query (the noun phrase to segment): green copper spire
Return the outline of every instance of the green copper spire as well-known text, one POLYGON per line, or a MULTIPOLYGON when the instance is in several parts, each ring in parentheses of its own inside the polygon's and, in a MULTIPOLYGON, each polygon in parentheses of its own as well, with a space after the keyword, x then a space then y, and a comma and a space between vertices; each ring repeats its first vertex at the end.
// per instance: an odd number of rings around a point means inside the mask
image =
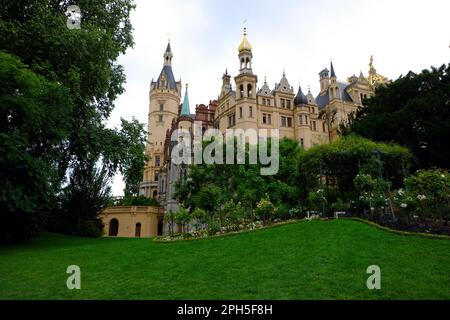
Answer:
POLYGON ((190 115, 190 109, 188 93, 188 84, 186 84, 186 89, 184 99, 182 106, 181 115, 190 115))

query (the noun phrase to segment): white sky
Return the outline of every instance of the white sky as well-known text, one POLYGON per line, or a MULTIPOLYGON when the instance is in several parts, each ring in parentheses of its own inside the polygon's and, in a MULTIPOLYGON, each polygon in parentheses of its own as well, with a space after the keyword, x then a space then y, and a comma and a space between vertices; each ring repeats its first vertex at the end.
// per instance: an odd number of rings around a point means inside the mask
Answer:
MULTIPOLYGON (((270 87, 280 80, 284 68, 287 77, 296 92, 300 83, 304 93, 310 84, 313 94, 317 95, 319 87, 318 72, 327 67, 332 59, 338 79, 345 80, 353 74, 359 75, 360 70, 367 76, 369 59, 372 54, 377 71, 391 79, 395 79, 411 70, 417 72, 429 67, 450 63, 450 0, 269 0, 135 0, 137 7, 132 16, 135 46, 118 60, 124 66, 127 79, 125 86, 126 91, 117 101, 108 125, 112 127, 119 125, 121 116, 126 119, 137 118, 140 122, 147 123, 149 82, 158 77, 163 65, 163 53, 166 47, 169 33, 174 56, 172 64, 176 80, 182 79, 183 87, 188 82, 191 110, 193 114, 196 104, 207 104, 210 100, 217 99, 221 86, 221 79, 226 67, 231 75, 236 76, 238 69, 237 48, 242 38, 243 21, 247 18, 248 38, 253 47, 253 72, 258 75, 258 87, 262 86, 265 76, 270 87)), ((121 176, 116 176, 113 185, 113 195, 122 195, 124 186, 121 176)))

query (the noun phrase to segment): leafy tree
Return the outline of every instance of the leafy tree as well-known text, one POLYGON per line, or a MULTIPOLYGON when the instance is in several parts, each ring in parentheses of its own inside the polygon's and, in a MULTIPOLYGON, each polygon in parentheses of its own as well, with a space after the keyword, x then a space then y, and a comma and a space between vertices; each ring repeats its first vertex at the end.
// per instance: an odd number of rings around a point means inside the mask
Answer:
POLYGON ((0 50, 0 201, 0 209, 2 214, 0 226, 0 242, 5 243, 24 241, 34 236, 38 230, 39 220, 43 220, 42 209, 49 206, 54 199, 55 187, 57 183, 58 164, 57 162, 61 144, 67 137, 69 133, 68 126, 65 120, 72 107, 70 97, 67 97, 67 90, 58 83, 49 81, 42 77, 37 75, 15 57, 0 50))
POLYGON ((387 85, 376 90, 375 96, 366 101, 366 106, 358 110, 347 126, 342 128, 343 134, 354 133, 376 141, 394 142, 406 147, 419 159, 419 168, 429 168, 435 166, 443 168, 450 168, 450 146, 447 142, 447 138, 450 134, 450 64, 436 68, 432 67, 431 70, 424 70, 418 74, 411 72, 387 85))
MULTIPOLYGON (((21 1, 0 1, 0 49, 16 56, 35 73, 64 89, 66 103, 49 94, 47 103, 52 103, 52 99, 60 103, 61 108, 52 108, 60 112, 60 117, 38 119, 43 122, 31 123, 36 140, 36 146, 42 146, 51 159, 44 159, 35 153, 28 153, 32 157, 46 162, 40 167, 44 170, 50 166, 57 169, 57 174, 50 175, 52 192, 55 196, 64 184, 68 175, 71 189, 86 188, 83 192, 66 192, 64 201, 59 210, 67 204, 91 203, 90 186, 76 174, 84 171, 93 173, 97 167, 101 167, 101 174, 111 177, 120 167, 127 181, 127 193, 132 194, 137 190, 135 180, 143 156, 139 154, 139 140, 133 128, 140 127, 135 123, 122 123, 124 131, 120 132, 106 128, 105 123, 114 108, 114 101, 124 91, 123 86, 125 79, 123 68, 116 62, 118 57, 133 45, 130 13, 134 6, 131 0, 103 0, 99 1, 81 0, 74 1, 22 0, 21 1), (77 4, 81 10, 81 29, 68 29, 66 11, 71 4, 77 4), (131 142, 138 144, 127 149, 131 154, 123 155, 122 134, 130 133, 131 142), (52 139, 53 135, 46 135, 46 131, 63 126, 65 130, 58 132, 57 139, 52 141, 52 147, 45 149, 47 139, 52 139), (71 196, 76 196, 79 202, 66 198, 71 196), (49 127, 43 129, 43 123, 49 127)), ((24 188, 24 184, 8 178, 7 183, 15 185, 17 189, 24 188)), ((49 205, 41 211, 52 211, 51 202, 42 201, 41 206, 49 205)), ((98 198, 99 203, 92 206, 100 209, 103 205, 102 194, 98 198)), ((23 100, 23 108, 30 108, 32 102, 23 100)), ((9 90, 7 94, 13 95, 16 89, 6 85, 9 90)), ((45 190, 45 185, 36 179, 40 189, 45 190)), ((74 209, 81 217, 85 217, 78 209, 74 209)))
POLYGON ((139 187, 142 180, 145 164, 150 159, 145 153, 145 146, 147 139, 144 124, 139 123, 134 117, 131 122, 121 119, 122 124, 119 133, 122 140, 120 172, 124 175, 125 187, 124 192, 125 196, 137 196, 139 193, 139 187))
POLYGON ((82 236, 100 236, 103 228, 101 220, 97 218, 98 213, 105 209, 109 202, 111 189, 108 183, 108 176, 105 169, 97 169, 94 164, 88 164, 81 163, 75 168, 70 180, 68 186, 64 188, 61 196, 62 210, 63 216, 61 220, 65 222, 63 231, 82 236), (85 226, 89 226, 87 230, 85 226))
POLYGON ((189 212, 189 211, 184 208, 180 208, 175 214, 174 218, 175 222, 182 226, 182 231, 185 232, 188 230, 186 228, 192 218, 190 213, 189 212))

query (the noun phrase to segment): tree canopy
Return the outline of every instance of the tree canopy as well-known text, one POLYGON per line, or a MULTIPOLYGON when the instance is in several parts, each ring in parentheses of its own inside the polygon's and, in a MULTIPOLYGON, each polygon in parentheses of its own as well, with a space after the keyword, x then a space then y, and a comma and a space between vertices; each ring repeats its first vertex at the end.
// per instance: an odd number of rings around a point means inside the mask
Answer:
POLYGON ((411 72, 390 83, 377 89, 375 94, 372 98, 365 101, 366 105, 358 110, 350 122, 348 127, 343 129, 344 135, 352 132, 376 141, 395 142, 410 149, 419 161, 417 165, 421 168, 437 167, 450 168, 450 145, 446 139, 450 134, 450 64, 436 68, 432 67, 431 70, 424 70, 418 74, 411 72))

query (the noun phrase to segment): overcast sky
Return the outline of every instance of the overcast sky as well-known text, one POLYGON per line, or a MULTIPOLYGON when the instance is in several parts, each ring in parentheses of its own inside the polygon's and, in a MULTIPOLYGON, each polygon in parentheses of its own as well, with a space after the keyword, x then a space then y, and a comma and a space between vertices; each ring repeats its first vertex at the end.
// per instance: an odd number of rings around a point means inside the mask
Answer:
MULTIPOLYGON (((135 45, 118 61, 124 66, 127 79, 125 86, 126 92, 117 100, 116 107, 108 123, 112 127, 119 125, 121 117, 128 119, 134 117, 147 124, 149 99, 148 94, 150 80, 157 78, 163 66, 163 53, 166 47, 169 33, 174 56, 172 64, 176 80, 182 79, 184 94, 185 84, 189 83, 190 111, 194 113, 196 104, 207 104, 210 100, 217 99, 221 86, 221 78, 226 68, 233 77, 238 71, 237 47, 241 43, 243 22, 247 20, 248 38, 253 47, 253 72, 258 75, 258 87, 262 86, 265 76, 270 87, 280 80, 284 68, 289 81, 296 91, 300 83, 305 92, 310 85, 314 95, 319 94, 318 72, 328 66, 332 59, 338 80, 345 80, 353 74, 359 75, 360 71, 367 75, 370 55, 374 55, 374 64, 378 72, 393 80, 411 70, 416 71, 450 62, 450 0, 442 0, 265 0, 134 0, 137 6, 132 15, 135 45)), ((124 186, 121 177, 117 175, 113 184, 113 195, 122 195, 124 186)))

